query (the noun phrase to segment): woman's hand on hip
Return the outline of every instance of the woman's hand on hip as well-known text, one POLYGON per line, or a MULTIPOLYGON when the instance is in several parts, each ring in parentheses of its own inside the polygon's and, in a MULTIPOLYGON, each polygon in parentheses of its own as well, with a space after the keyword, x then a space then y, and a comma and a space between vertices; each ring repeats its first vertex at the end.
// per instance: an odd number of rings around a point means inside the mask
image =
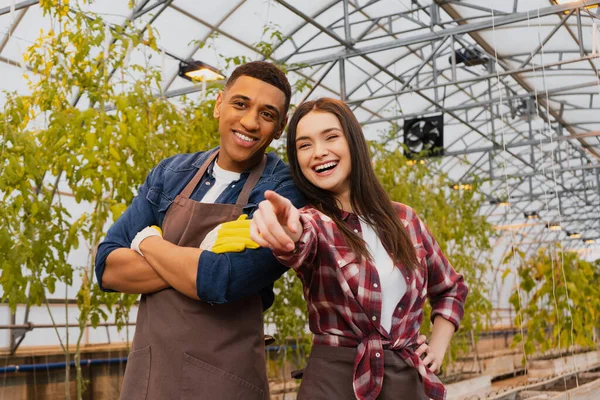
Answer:
MULTIPOLYGON (((422 360, 424 365, 428 367, 434 373, 438 372, 441 366, 445 354, 439 354, 439 351, 431 347, 428 342, 425 335, 420 335, 417 340, 417 343, 419 346, 415 352, 422 360)), ((419 371, 423 376, 425 371, 419 371)))
POLYGON ((266 200, 262 201, 253 215, 250 231, 251 239, 261 246, 270 248, 275 251, 284 253, 294 250, 295 244, 299 239, 302 232, 299 210, 287 199, 272 191, 266 191, 265 196, 266 200))

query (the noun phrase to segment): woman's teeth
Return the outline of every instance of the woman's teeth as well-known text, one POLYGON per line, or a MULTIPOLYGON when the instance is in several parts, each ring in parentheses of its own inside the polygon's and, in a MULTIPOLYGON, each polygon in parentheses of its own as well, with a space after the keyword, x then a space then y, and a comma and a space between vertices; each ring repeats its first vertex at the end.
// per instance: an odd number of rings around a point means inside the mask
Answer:
POLYGON ((250 137, 244 135, 238 132, 234 131, 234 134, 239 138, 242 140, 247 141, 245 142, 250 142, 254 141, 254 139, 250 137))
POLYGON ((337 162, 328 162, 330 163, 323 164, 316 167, 315 168, 316 171, 319 172, 336 166, 337 164, 337 162))

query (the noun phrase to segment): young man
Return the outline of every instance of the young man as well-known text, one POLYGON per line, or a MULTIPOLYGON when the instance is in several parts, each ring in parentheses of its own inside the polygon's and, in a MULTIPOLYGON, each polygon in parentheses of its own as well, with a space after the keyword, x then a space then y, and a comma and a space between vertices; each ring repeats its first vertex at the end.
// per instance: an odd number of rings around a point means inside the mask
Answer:
POLYGON ((99 246, 96 262, 96 273, 102 289, 142 294, 134 338, 121 393, 121 399, 236 399, 261 400, 269 398, 264 352, 262 312, 273 303, 273 283, 286 269, 277 262, 269 249, 246 250, 238 253, 215 254, 198 248, 207 233, 221 223, 234 220, 243 213, 251 215, 267 190, 273 190, 289 199, 297 206, 302 206, 302 197, 293 184, 287 166, 274 154, 265 155, 265 150, 274 138, 279 138, 287 122, 286 113, 290 102, 291 88, 283 72, 267 62, 252 62, 239 67, 232 73, 223 91, 217 97, 213 116, 219 120, 220 147, 204 152, 177 155, 163 161, 151 171, 131 205, 109 230, 106 239, 99 246), (158 225, 164 230, 162 237, 156 230, 144 227, 158 225))

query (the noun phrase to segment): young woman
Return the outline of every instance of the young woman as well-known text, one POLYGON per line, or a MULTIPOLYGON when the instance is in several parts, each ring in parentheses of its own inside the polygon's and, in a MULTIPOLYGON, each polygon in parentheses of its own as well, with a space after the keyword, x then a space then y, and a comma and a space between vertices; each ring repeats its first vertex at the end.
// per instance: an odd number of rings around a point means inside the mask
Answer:
POLYGON ((251 220, 251 238, 261 246, 270 247, 281 262, 294 269, 302 281, 309 312, 310 328, 314 335, 312 352, 305 370, 298 399, 340 399, 445 399, 445 388, 434 374, 439 368, 451 338, 461 319, 467 292, 462 276, 455 272, 426 226, 410 207, 391 201, 373 171, 367 145, 360 126, 350 109, 341 101, 323 98, 302 104, 291 118, 287 138, 287 152, 294 181, 310 205, 298 211, 287 199, 269 191, 251 220), (426 296, 432 305, 433 330, 428 344, 419 345, 418 340, 426 296))

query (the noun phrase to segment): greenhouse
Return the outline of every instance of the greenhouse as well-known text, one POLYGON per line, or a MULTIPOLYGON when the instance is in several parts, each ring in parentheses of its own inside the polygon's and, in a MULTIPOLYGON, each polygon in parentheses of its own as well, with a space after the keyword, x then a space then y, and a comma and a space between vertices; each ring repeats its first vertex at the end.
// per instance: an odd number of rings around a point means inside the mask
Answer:
POLYGON ((600 399, 600 116, 600 0, 0 0, 0 399, 331 399, 511 399, 600 399))

